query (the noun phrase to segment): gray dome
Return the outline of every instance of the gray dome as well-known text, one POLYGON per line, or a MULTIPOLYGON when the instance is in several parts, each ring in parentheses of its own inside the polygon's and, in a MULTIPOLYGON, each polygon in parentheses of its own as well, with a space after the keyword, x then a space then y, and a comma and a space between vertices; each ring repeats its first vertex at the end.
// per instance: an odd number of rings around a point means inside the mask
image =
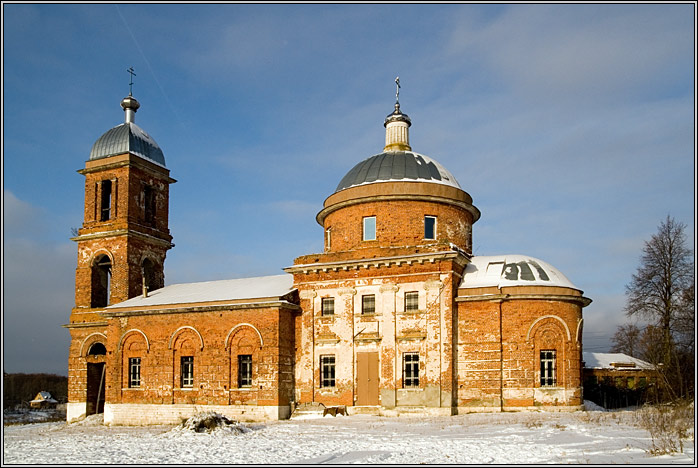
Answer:
POLYGON ((89 160, 100 159, 119 154, 130 153, 134 154, 166 168, 163 152, 153 138, 142 129, 132 122, 125 122, 109 130, 100 137, 94 144, 91 150, 89 160))
POLYGON ((395 152, 386 152, 375 155, 359 163, 346 174, 337 187, 335 192, 354 186, 372 183, 395 181, 409 181, 438 183, 452 186, 461 189, 460 185, 452 174, 436 161, 427 156, 409 151, 397 151, 395 152))

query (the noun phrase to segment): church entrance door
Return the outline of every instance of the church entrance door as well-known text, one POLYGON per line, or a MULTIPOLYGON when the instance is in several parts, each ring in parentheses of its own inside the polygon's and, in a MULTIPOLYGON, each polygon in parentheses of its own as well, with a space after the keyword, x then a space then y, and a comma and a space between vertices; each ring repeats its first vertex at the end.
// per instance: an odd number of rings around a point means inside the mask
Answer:
POLYGON ((104 412, 105 386, 105 363, 87 363, 87 368, 86 411, 86 415, 88 415, 104 412))
POLYGON ((356 406, 375 406, 379 405, 379 357, 378 352, 363 352, 357 354, 357 390, 356 406))

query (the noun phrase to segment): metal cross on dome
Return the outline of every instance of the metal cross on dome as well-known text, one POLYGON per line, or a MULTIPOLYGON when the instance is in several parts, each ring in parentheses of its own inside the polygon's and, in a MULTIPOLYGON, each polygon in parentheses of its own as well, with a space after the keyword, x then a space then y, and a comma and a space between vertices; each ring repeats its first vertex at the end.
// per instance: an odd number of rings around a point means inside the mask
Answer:
POLYGON ((397 86, 396 91, 396 103, 399 103, 399 91, 401 86, 400 85, 400 81, 399 77, 400 76, 396 77, 395 82, 397 86))
POLYGON ((129 94, 131 97, 132 93, 133 77, 136 76, 133 67, 130 67, 127 71, 131 76, 129 86, 129 94))

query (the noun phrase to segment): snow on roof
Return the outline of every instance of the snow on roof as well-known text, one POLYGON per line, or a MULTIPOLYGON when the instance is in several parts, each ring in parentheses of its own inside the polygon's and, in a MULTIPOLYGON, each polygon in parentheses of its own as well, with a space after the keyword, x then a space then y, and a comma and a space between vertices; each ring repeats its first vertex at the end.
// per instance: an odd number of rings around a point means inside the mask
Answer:
POLYGON ((281 275, 247 278, 191 283, 174 284, 149 292, 147 297, 138 296, 108 307, 106 309, 116 309, 130 307, 136 307, 192 303, 264 298, 284 296, 293 290, 293 276, 289 274, 281 275))
POLYGON ((654 369, 653 365, 647 362, 622 353, 605 353, 583 352, 584 368, 605 369, 654 369))
POLYGON ((466 266, 460 288, 526 286, 548 286, 565 287, 580 290, 572 283, 557 269, 546 262, 532 257, 514 254, 512 255, 477 256, 471 257, 471 262, 466 266))
POLYGON ((57 400, 53 399, 50 393, 46 391, 40 391, 36 396, 34 400, 31 400, 31 402, 40 402, 45 401, 51 403, 57 403, 57 400))

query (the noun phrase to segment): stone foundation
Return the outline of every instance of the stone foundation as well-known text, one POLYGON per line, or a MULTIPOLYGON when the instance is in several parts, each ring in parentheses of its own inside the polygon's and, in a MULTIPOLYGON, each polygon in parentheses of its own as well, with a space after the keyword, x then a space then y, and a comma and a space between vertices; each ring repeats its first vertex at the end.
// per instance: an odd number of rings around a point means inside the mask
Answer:
POLYGON ((167 405, 145 404, 105 404, 104 425, 129 425, 134 426, 164 424, 178 424, 199 412, 206 412, 211 411, 216 412, 235 420, 245 422, 289 419, 291 411, 289 406, 209 405, 193 405, 183 404, 167 405))

